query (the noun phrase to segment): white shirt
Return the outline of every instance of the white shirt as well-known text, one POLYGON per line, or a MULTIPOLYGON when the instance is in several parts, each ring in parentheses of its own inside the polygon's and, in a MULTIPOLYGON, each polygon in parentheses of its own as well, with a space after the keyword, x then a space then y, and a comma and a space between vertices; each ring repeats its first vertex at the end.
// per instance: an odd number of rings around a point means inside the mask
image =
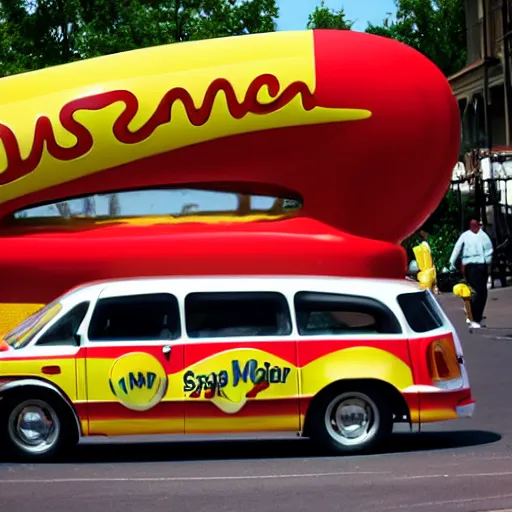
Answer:
POLYGON ((473 264, 490 264, 492 260, 493 250, 492 242, 489 236, 481 229, 476 233, 468 230, 461 234, 455 245, 450 258, 450 266, 453 267, 462 250, 462 265, 473 264))

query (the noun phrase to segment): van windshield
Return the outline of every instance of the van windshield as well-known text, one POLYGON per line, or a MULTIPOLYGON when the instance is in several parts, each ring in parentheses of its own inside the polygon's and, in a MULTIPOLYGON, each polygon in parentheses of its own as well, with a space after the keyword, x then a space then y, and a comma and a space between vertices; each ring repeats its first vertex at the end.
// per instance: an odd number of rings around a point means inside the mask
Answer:
POLYGON ((28 345, 31 341, 49 322, 55 318, 58 313, 62 310, 62 304, 56 301, 49 304, 27 318, 23 322, 7 333, 4 337, 4 341, 14 349, 20 349, 28 345))

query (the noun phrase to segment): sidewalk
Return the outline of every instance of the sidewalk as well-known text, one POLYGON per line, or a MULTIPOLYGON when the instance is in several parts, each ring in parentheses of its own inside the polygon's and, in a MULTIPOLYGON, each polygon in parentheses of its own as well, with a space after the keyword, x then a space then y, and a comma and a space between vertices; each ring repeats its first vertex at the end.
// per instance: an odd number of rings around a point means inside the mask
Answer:
MULTIPOLYGON (((487 304, 483 315, 487 317, 485 321, 488 329, 511 329, 506 333, 512 337, 512 286, 502 288, 489 289, 487 304)), ((439 300, 446 312, 451 315, 460 315, 462 319, 464 316, 462 300, 450 293, 444 293, 439 296, 439 300)))

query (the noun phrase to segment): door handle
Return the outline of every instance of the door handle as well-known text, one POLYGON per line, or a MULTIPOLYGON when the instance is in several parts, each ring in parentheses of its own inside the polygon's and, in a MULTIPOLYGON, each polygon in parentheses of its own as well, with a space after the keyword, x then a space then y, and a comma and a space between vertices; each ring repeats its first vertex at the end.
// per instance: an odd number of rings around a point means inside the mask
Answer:
POLYGON ((167 361, 169 361, 171 353, 171 346, 167 345, 162 348, 162 351, 167 361))

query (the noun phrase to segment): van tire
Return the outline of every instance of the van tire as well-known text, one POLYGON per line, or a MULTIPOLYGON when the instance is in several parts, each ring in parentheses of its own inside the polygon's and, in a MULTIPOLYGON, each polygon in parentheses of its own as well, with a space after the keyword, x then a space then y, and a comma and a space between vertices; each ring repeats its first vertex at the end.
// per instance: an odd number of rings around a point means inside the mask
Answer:
POLYGON ((49 392, 30 389, 32 390, 12 391, 5 395, 0 402, 2 411, 0 418, 0 437, 7 456, 20 461, 32 462, 53 460, 60 457, 76 445, 78 441, 77 428, 72 414, 67 405, 60 398, 49 392), (31 428, 22 428, 22 424, 31 428))
POLYGON ((312 407, 308 433, 312 440, 330 453, 341 454, 361 453, 372 452, 391 435, 393 427, 393 415, 386 394, 372 386, 359 386, 354 389, 342 386, 338 386, 318 396, 312 407))

